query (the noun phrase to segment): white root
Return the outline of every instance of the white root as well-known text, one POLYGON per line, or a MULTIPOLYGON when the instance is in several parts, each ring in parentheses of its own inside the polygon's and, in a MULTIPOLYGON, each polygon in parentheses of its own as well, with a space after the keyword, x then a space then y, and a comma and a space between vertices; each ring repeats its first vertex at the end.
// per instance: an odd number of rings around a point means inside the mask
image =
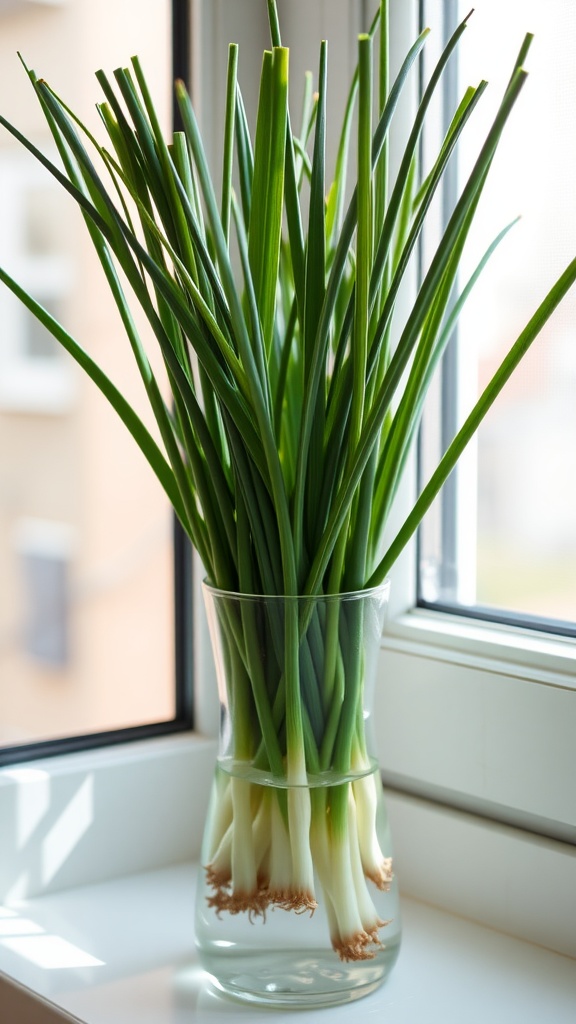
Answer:
POLYGON ((373 959, 382 945, 378 930, 387 923, 379 917, 367 887, 361 860, 357 821, 357 812, 352 787, 349 786, 346 820, 338 832, 330 830, 328 814, 316 814, 312 828, 312 837, 315 867, 322 887, 333 947, 343 961, 373 959))
POLYGON ((269 879, 268 883, 270 902, 284 909, 289 909, 293 888, 293 872, 290 842, 278 800, 274 794, 272 802, 270 823, 271 827, 270 855, 269 864, 269 879))
POLYGON ((377 825, 378 802, 380 781, 377 773, 373 772, 354 781, 353 790, 356 808, 357 822, 357 831, 360 853, 364 873, 381 891, 388 891, 393 877, 392 866, 392 859, 384 856, 378 840, 377 825))
POLYGON ((265 885, 265 880, 269 874, 270 845, 273 832, 271 822, 271 800, 273 801, 273 795, 265 791, 261 795, 260 803, 253 822, 253 846, 255 853, 256 866, 259 888, 265 885))
POLYGON ((312 913, 317 906, 314 888, 314 873, 310 839, 311 813, 311 802, 310 791, 305 785, 289 787, 287 794, 290 847, 292 860, 292 899, 291 908, 299 912, 308 910, 312 913))
POLYGON ((251 794, 251 786, 248 781, 232 776, 230 781, 233 811, 233 820, 231 828, 231 838, 230 861, 231 870, 229 879, 218 873, 213 863, 208 866, 207 873, 208 881, 214 890, 213 895, 208 898, 208 905, 216 910, 217 915, 224 911, 234 914, 246 911, 251 917, 264 915, 268 902, 267 892, 259 886, 253 836, 253 820, 251 794))
POLYGON ((205 838, 205 846, 209 863, 213 860, 220 845, 232 822, 233 816, 230 781, 230 776, 221 771, 217 771, 213 784, 213 791, 205 838))
POLYGON ((379 930, 387 923, 378 916, 366 884, 361 858, 358 832, 356 804, 351 790, 349 797, 348 810, 348 837, 351 866, 358 908, 364 932, 371 937, 371 942, 381 948, 382 944, 379 935, 379 930))

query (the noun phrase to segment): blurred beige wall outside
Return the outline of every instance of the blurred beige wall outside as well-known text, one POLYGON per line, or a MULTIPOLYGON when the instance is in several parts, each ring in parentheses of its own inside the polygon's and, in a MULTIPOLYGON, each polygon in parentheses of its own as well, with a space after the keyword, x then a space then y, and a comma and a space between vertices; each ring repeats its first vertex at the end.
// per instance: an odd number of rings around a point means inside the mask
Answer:
MULTIPOLYGON (((0 744, 4 745, 165 720, 174 716, 171 513, 154 476, 120 422, 91 382, 67 359, 26 334, 21 313, 7 294, 0 298, 0 744), (68 564, 66 586, 70 640, 68 654, 57 664, 34 653, 27 638, 39 553, 68 564), (26 574, 32 555, 32 576, 26 574)), ((144 6, 136 0, 72 0, 53 4, 16 1, 0 5, 0 112, 43 148, 51 148, 47 128, 16 52, 103 137, 94 104, 103 98, 93 73, 101 67, 109 73, 138 53, 167 129, 170 122, 170 3, 160 0, 144 6)), ((0 242, 0 263, 42 299, 53 297, 64 326, 138 406, 139 412, 151 426, 130 348, 79 212, 45 172, 37 170, 3 129, 0 135, 0 219, 7 227, 0 242)))

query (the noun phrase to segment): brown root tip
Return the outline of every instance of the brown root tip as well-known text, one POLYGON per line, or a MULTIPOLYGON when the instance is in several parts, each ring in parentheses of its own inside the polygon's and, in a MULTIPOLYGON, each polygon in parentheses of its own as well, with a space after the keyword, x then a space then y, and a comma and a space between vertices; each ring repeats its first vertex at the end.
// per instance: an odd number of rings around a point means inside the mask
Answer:
POLYGON ((378 868, 373 871, 368 873, 367 876, 376 886, 380 890, 385 892, 389 891, 393 877, 393 863, 392 858, 384 858, 378 868))
POLYGON ((237 891, 231 891, 232 882, 230 870, 215 869, 210 865, 205 868, 208 885, 214 890, 213 894, 207 897, 208 906, 216 911, 217 917, 224 911, 233 915, 246 912, 251 920, 260 916, 265 920, 265 912, 270 902, 268 891, 265 885, 259 884, 257 889, 249 892, 237 891))
POLYGON ((369 937, 366 933, 360 933, 345 941, 340 941, 333 943, 334 948, 338 955, 341 961, 345 962, 375 959, 376 952, 368 947, 371 941, 369 937))
POLYGON ((345 939, 333 940, 333 947, 342 961, 354 961, 374 959, 378 951, 385 948, 379 937, 378 930, 391 922, 378 920, 369 931, 363 930, 345 939))
POLYGON ((221 869, 216 869, 209 865, 205 867, 205 869, 207 882, 210 887, 216 889, 227 888, 231 882, 231 872, 221 869))
POLYGON ((301 892, 288 889, 268 889, 269 902, 275 907, 288 911, 293 911, 298 914, 308 913, 312 916, 318 904, 313 895, 308 892, 301 892))
POLYGON ((251 922, 257 917, 261 917, 265 921, 266 909, 269 904, 268 892, 260 890, 248 893, 237 892, 230 892, 224 889, 218 889, 213 895, 207 898, 208 906, 216 911, 218 917, 223 911, 235 915, 241 913, 247 913, 251 922))

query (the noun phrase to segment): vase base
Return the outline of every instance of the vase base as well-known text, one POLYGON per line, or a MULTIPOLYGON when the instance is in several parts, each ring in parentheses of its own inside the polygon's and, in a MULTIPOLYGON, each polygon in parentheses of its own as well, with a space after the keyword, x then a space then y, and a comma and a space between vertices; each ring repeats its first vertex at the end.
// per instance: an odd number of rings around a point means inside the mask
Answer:
POLYGON ((388 947, 372 961, 365 961, 355 964, 344 964, 311 951, 309 955, 302 951, 288 963, 286 958, 261 953, 256 964, 252 956, 249 962, 214 966, 212 973, 205 957, 202 957, 212 985, 216 991, 236 1001, 278 1009, 311 1009, 333 1006, 363 998, 377 989, 387 978, 398 954, 398 948, 388 947))

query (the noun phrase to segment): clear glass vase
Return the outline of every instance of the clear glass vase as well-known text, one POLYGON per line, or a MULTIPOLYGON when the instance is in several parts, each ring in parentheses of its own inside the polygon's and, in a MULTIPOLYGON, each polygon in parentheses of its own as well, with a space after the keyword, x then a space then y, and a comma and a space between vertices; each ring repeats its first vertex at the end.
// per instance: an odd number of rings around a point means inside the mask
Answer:
POLYGON ((373 681, 389 590, 387 583, 373 590, 325 597, 264 597, 222 592, 205 584, 204 593, 217 671, 221 711, 220 749, 204 836, 196 910, 196 940, 200 961, 219 989, 241 1000, 277 1007, 321 1007, 365 996, 384 981, 399 954, 400 928, 397 882, 393 871, 390 835, 370 727, 373 681))

